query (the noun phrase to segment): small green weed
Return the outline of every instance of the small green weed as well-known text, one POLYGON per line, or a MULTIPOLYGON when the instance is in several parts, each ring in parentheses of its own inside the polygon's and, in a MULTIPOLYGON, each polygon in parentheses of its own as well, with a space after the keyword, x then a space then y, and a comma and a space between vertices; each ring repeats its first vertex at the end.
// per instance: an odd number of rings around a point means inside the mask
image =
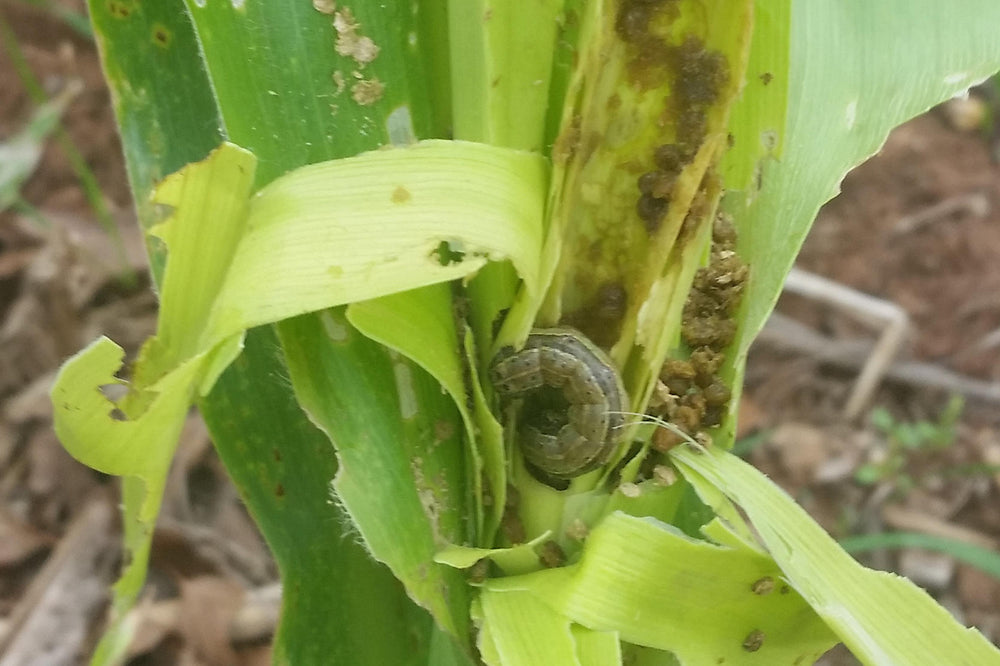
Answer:
POLYGON ((866 486, 885 481, 892 481, 898 491, 904 494, 916 486, 917 482, 909 472, 912 457, 915 453, 945 450, 954 443, 956 431, 955 427, 965 405, 962 396, 953 396, 940 414, 936 422, 926 421, 909 422, 897 421, 885 408, 877 408, 871 412, 870 422, 885 437, 887 450, 883 458, 862 465, 855 473, 855 479, 866 486))

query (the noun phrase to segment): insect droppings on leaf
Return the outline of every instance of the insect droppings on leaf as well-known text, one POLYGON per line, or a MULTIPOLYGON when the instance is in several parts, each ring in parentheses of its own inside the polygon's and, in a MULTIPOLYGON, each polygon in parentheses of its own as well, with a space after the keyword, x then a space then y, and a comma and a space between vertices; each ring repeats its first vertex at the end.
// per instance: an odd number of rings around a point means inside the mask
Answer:
POLYGON ((546 568, 556 568, 565 565, 567 558, 565 553, 561 547, 556 541, 549 539, 542 544, 538 556, 540 564, 546 568))
POLYGON ((360 25, 349 8, 344 8, 334 13, 333 26, 337 34, 335 49, 339 55, 352 58, 360 68, 375 60, 379 53, 380 49, 371 38, 360 34, 360 25))
POLYGON ((773 577, 769 576, 765 576, 757 580, 751 585, 751 589, 754 594, 761 595, 766 595, 772 592, 775 587, 775 581, 773 577))
POLYGON ((756 652, 761 648, 765 639, 765 635, 764 632, 755 629, 749 633, 742 643, 743 648, 748 652, 756 652))
POLYGON ((351 97, 357 103, 363 106, 368 106, 373 104, 381 99, 384 93, 384 85, 376 78, 370 79, 362 79, 353 84, 351 88, 351 97))

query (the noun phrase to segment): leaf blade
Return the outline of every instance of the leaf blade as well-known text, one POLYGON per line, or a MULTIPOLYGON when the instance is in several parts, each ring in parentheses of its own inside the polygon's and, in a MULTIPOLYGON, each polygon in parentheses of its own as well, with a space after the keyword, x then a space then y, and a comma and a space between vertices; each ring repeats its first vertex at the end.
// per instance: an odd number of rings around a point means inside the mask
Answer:
POLYGON ((696 452, 684 446, 673 451, 671 456, 695 487, 721 490, 744 510, 788 582, 800 593, 855 655, 867 663, 919 664, 932 663, 991 663, 1000 658, 1000 654, 978 631, 960 626, 949 613, 928 595, 907 580, 893 574, 866 569, 856 562, 786 494, 756 469, 732 455, 717 449, 696 452))

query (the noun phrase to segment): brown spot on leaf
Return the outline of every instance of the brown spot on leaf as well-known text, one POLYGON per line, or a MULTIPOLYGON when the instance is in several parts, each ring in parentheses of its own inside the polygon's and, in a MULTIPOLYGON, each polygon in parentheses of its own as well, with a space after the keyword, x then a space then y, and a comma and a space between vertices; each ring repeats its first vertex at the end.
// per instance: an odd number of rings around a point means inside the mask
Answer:
POLYGON ((172 32, 163 25, 159 23, 153 24, 152 33, 152 39, 154 44, 161 48, 167 48, 170 44, 172 40, 172 32))
POLYGON ((401 204, 408 202, 412 197, 409 191, 403 186, 397 186, 393 192, 391 197, 392 203, 401 204))
POLYGON ((359 34, 360 25, 355 19, 350 9, 345 8, 335 13, 333 23, 334 28, 337 33, 337 39, 335 45, 335 50, 339 55, 352 58, 358 65, 362 67, 371 62, 377 57, 380 49, 370 37, 359 34))
POLYGON ((764 632, 755 629, 748 634, 742 645, 745 650, 749 652, 755 652, 760 649, 765 639, 765 635, 764 632))
POLYGON ((364 107, 373 104, 382 98, 384 91, 384 85, 376 78, 370 79, 361 79, 354 84, 351 89, 351 95, 353 100, 364 107))

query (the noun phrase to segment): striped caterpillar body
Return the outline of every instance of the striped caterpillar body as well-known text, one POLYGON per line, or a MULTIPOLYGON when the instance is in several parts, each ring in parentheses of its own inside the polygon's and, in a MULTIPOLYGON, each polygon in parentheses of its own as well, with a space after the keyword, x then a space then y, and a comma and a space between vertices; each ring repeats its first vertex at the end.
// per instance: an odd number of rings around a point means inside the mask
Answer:
POLYGON ((620 413, 627 408, 627 397, 618 373, 607 355, 576 330, 568 328, 534 329, 521 351, 505 350, 498 354, 491 367, 491 378, 499 394, 506 399, 522 399, 519 434, 523 454, 529 463, 552 477, 568 479, 592 470, 606 462, 619 440, 624 416, 620 413))

